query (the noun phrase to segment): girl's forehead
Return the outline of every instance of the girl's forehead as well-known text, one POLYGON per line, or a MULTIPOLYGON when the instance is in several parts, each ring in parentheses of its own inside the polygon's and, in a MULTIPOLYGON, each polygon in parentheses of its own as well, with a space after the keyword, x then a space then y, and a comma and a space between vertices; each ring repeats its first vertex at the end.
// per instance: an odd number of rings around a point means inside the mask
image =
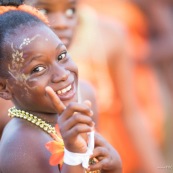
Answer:
POLYGON ((22 60, 26 60, 26 57, 28 60, 28 57, 33 56, 40 54, 48 54, 51 52, 55 52, 58 45, 62 43, 61 42, 59 39, 53 32, 50 28, 46 27, 38 26, 40 27, 33 27, 33 29, 32 30, 28 30, 30 29, 24 31, 22 30, 20 31, 19 29, 18 33, 9 38, 7 47, 6 47, 9 54, 12 59, 17 57, 21 57, 25 59, 22 60))
POLYGON ((45 42, 60 42, 59 38, 56 36, 50 28, 43 26, 36 26, 38 27, 33 27, 31 31, 31 29, 23 29, 25 30, 19 29, 17 32, 17 34, 13 35, 10 42, 11 43, 17 48, 20 49, 24 49, 25 46, 31 45, 35 43, 40 41, 41 45, 42 44, 45 42))

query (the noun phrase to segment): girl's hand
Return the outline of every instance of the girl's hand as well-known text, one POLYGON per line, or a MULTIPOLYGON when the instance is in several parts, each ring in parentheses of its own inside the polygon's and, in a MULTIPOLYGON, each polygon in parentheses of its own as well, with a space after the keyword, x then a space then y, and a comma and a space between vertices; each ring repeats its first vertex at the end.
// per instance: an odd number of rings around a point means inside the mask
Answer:
POLYGON ((90 165, 89 170, 92 171, 97 170, 101 170, 101 172, 106 173, 121 173, 122 171, 122 163, 119 155, 115 149, 100 135, 97 133, 95 133, 95 145, 94 154, 93 152, 92 158, 95 158, 99 161, 95 164, 94 165, 90 165))
POLYGON ((46 91, 50 98, 55 108, 55 109, 59 115, 58 120, 58 124, 60 132, 64 141, 65 147, 68 150, 72 152, 79 153, 83 153, 87 151, 87 133, 92 131, 93 129, 94 123, 92 120, 91 115, 92 117, 92 112, 88 103, 88 102, 82 104, 76 103, 75 102, 71 103, 66 107, 64 105, 56 94, 51 87, 46 87, 46 91))

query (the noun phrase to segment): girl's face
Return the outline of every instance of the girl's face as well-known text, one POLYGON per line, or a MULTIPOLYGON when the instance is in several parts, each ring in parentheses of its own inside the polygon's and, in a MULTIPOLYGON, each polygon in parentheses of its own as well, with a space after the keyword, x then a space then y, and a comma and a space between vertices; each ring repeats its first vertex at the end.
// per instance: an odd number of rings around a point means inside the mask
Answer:
POLYGON ((11 77, 7 80, 7 84, 10 89, 12 95, 12 99, 15 104, 18 108, 27 110, 28 111, 44 112, 51 113, 55 113, 51 102, 48 96, 45 91, 45 87, 48 86, 52 87, 55 92, 61 100, 65 105, 72 101, 77 101, 77 92, 78 72, 76 66, 67 52, 66 48, 53 32, 47 27, 41 25, 40 27, 38 26, 33 27, 33 30, 27 29, 24 31, 21 29, 16 36, 10 38, 13 42, 8 44, 7 50, 11 52, 11 61, 7 65, 8 71, 11 77))
POLYGON ((43 13, 47 15, 50 25, 54 31, 65 45, 68 48, 71 43, 73 35, 74 35, 75 26, 77 25, 77 17, 76 12, 77 0, 36 0, 34 4, 33 5, 40 9, 43 13))

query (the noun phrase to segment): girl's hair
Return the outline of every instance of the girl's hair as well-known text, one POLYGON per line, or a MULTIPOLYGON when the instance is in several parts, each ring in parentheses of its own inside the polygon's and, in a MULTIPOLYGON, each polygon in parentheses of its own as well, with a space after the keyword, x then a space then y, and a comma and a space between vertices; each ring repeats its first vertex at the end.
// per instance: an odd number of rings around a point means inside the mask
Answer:
POLYGON ((5 48, 6 42, 8 38, 12 38, 13 35, 17 34, 18 29, 20 28, 25 29, 23 28, 28 28, 32 29, 33 26, 44 25, 45 25, 45 19, 46 19, 43 14, 42 14, 34 8, 30 6, 24 5, 22 0, 0 0, 0 72, 0 76, 5 78, 8 77, 8 73, 4 69, 4 62, 8 60, 8 59, 12 57, 9 52, 5 48))

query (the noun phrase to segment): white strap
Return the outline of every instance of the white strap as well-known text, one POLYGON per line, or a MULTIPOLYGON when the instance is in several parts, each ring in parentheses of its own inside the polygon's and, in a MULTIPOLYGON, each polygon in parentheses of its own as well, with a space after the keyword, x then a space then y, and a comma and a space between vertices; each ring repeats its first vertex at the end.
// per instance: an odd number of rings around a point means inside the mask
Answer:
POLYGON ((75 166, 81 164, 83 164, 81 165, 85 168, 88 168, 89 164, 89 160, 91 155, 93 154, 94 146, 94 131, 93 131, 89 133, 88 134, 88 148, 86 153, 75 153, 68 151, 65 147, 64 152, 64 163, 68 164, 69 165, 75 166))

